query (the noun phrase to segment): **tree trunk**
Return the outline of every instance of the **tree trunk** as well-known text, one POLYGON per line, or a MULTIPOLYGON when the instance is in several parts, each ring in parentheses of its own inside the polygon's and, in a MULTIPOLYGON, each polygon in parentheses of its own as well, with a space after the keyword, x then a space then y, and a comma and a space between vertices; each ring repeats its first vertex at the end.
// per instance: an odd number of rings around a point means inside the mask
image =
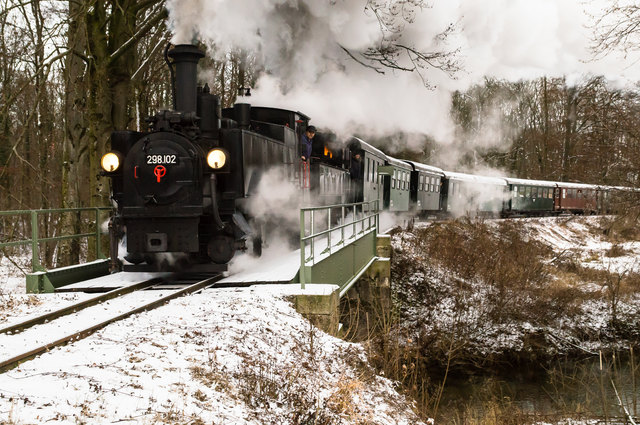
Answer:
MULTIPOLYGON (((73 51, 66 57, 64 78, 65 84, 64 114, 65 116, 62 173, 62 198, 63 208, 78 208, 83 206, 82 199, 87 197, 81 195, 80 182, 85 176, 83 164, 86 160, 88 149, 88 139, 86 133, 87 126, 83 114, 86 104, 85 64, 79 55, 85 51, 87 41, 85 28, 82 21, 82 5, 76 0, 69 0, 69 16, 68 48, 73 51)), ((61 244, 59 248, 59 263, 64 265, 77 264, 80 259, 80 240, 72 239, 61 244)), ((70 213, 64 215, 63 220, 61 234, 81 234, 80 214, 70 213)))

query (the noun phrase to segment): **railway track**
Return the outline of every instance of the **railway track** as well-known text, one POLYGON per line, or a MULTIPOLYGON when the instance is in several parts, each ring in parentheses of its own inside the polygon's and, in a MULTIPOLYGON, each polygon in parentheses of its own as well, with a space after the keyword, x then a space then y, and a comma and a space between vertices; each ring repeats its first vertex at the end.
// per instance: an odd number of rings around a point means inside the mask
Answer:
POLYGON ((106 293, 102 295, 20 323, 0 329, 0 346, 5 347, 25 345, 24 351, 9 354, 5 353, 0 354, 0 374, 14 368, 20 364, 56 347, 84 338, 112 323, 122 320, 136 314, 159 307, 172 300, 201 290, 214 285, 223 277, 220 273, 212 276, 194 275, 175 277, 163 282, 159 279, 154 279, 136 284, 126 288, 120 288, 106 293), (106 301, 142 291, 149 288, 162 289, 169 292, 149 301, 149 297, 143 297, 139 300, 132 300, 132 305, 128 307, 122 312, 116 312, 72 332, 59 336, 52 337, 50 341, 26 343, 20 337, 27 331, 37 333, 38 337, 50 330, 56 330, 65 325, 63 320, 73 320, 74 316, 78 316, 78 320, 83 320, 78 315, 82 312, 88 313, 92 307, 98 308, 106 301))

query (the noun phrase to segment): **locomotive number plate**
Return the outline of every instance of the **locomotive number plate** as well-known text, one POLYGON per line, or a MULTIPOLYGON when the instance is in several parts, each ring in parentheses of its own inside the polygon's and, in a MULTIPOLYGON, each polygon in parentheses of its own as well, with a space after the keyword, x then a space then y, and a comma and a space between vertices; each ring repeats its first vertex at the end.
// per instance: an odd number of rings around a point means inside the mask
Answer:
POLYGON ((178 164, 178 159, 177 155, 173 154, 159 154, 155 155, 146 155, 146 164, 160 164, 164 165, 173 164, 178 164))

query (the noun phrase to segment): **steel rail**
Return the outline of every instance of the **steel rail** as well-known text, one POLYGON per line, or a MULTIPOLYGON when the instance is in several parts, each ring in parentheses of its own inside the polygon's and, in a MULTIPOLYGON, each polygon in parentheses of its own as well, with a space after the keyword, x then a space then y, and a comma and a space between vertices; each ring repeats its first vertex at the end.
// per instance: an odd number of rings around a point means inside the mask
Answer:
POLYGON ((162 278, 155 278, 126 287, 118 288, 92 298, 28 320, 0 329, 0 334, 15 334, 37 325, 51 321, 63 316, 77 312, 81 310, 101 303, 108 300, 140 290, 142 290, 162 282, 162 278))
POLYGON ((0 362, 0 373, 3 373, 36 356, 57 347, 72 341, 82 339, 105 327, 110 324, 127 318, 132 315, 159 307, 167 302, 179 297, 193 293, 213 285, 223 277, 220 275, 216 275, 176 291, 168 295, 161 297, 154 301, 135 308, 94 325, 73 334, 48 343, 29 351, 0 362))

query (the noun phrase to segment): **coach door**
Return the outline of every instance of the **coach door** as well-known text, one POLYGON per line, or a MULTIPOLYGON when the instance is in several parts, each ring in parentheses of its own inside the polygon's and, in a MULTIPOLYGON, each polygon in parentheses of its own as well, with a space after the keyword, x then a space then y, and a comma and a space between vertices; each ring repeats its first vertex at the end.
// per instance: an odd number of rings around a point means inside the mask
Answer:
POLYGON ((561 209, 561 188, 557 187, 555 188, 554 189, 554 210, 556 211, 560 211, 561 209))

